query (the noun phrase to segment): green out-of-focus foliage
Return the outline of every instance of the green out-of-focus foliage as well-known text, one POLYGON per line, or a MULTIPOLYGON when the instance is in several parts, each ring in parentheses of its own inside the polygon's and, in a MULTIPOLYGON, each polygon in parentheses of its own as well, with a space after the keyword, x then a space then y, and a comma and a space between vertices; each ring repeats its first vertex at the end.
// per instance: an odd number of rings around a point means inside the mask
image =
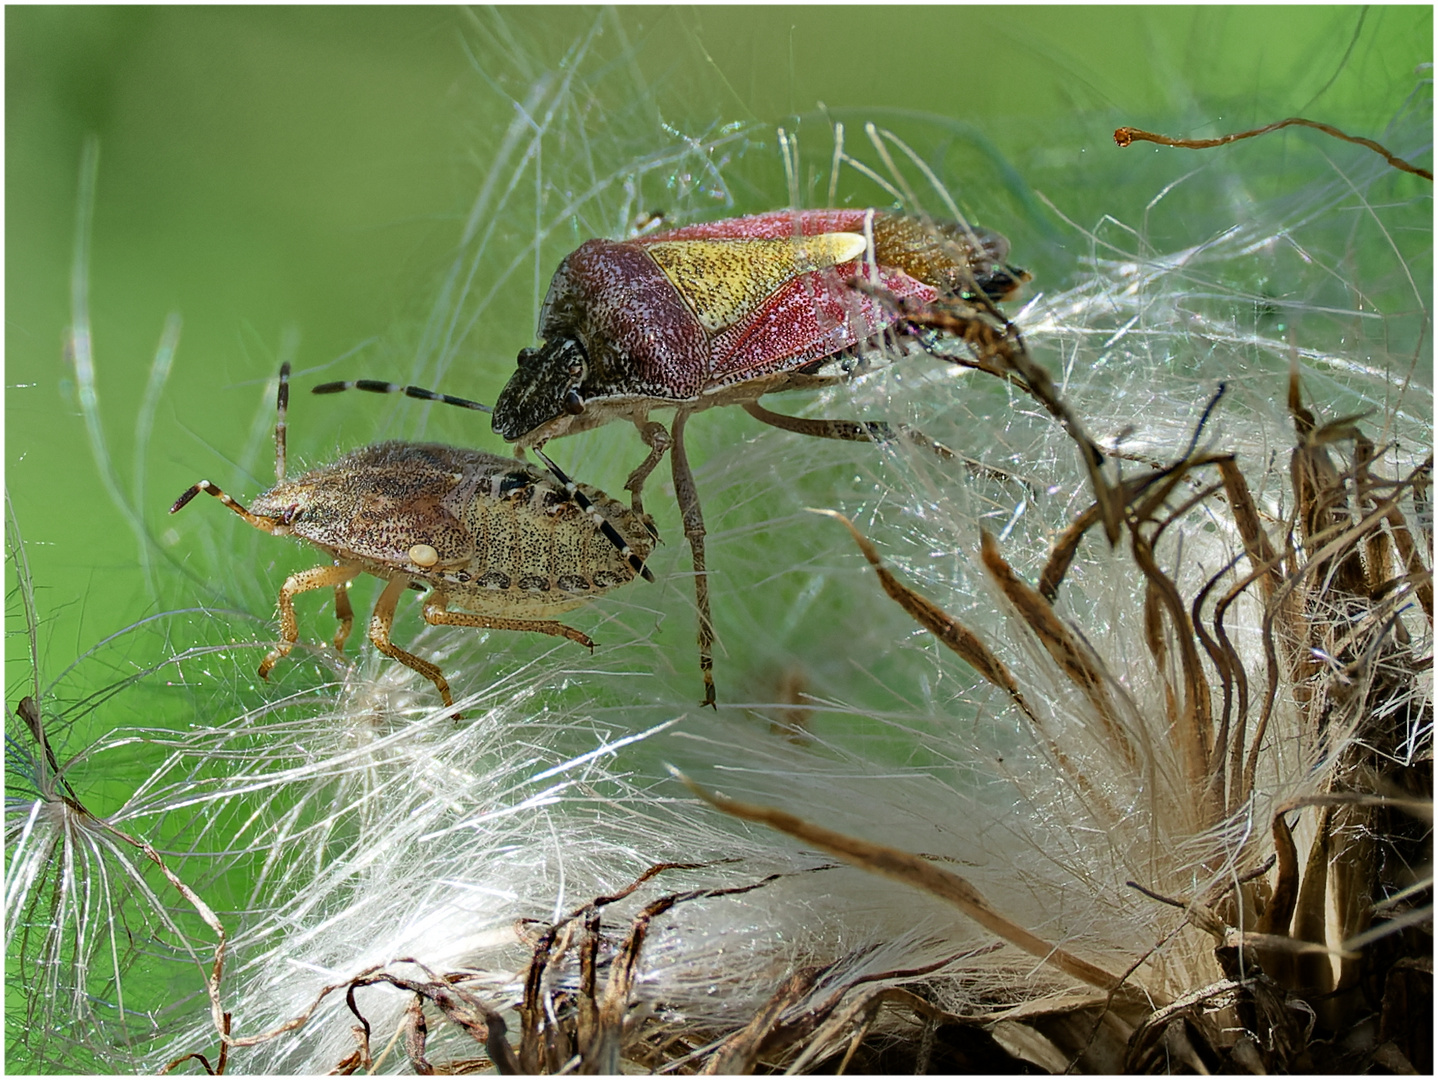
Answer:
MULTIPOLYGON (((491 401, 534 332, 538 307, 557 258, 587 236, 621 233, 639 211, 692 220, 826 201, 834 122, 858 145, 870 120, 911 145, 974 220, 1004 232, 1040 290, 1072 286, 1089 251, 1062 217, 1092 229, 1107 215, 1143 230, 1147 202, 1191 168, 1241 170, 1245 199, 1302 189, 1288 155, 1323 136, 1298 130, 1200 155, 1149 146, 1116 149, 1110 134, 1120 124, 1203 138, 1302 114, 1378 140, 1431 70, 1431 7, 833 7, 630 9, 369 7, 10 7, 6 9, 6 484, 25 569, 7 561, 7 705, 43 687, 53 737, 74 752, 121 723, 180 733, 215 700, 234 713, 267 700, 252 676, 257 642, 269 639, 278 581, 313 560, 230 519, 182 533, 165 512, 176 495, 204 475, 248 498, 269 484, 270 383, 283 358, 294 362, 296 384, 365 376, 442 381, 439 389, 491 401), (99 146, 84 262, 99 408, 86 426, 85 394, 65 345, 76 281, 83 147, 99 146), (471 277, 451 275, 455 252, 478 233, 493 237, 471 277), (523 158, 512 135, 553 122, 544 162, 523 158), (571 78, 563 117, 532 111, 571 78), (779 152, 781 128, 798 170, 786 178, 779 152), (27 627, 21 593, 33 586, 35 626, 27 627), (180 646, 192 650, 183 671, 164 667, 180 646), (431 314, 446 305, 465 316, 448 325, 431 314)), ((290 448, 295 460, 317 462, 365 441, 420 434, 503 452, 485 422, 461 415, 296 394, 290 448)), ((826 632, 799 618, 812 598, 782 583, 737 589, 717 601, 731 672, 762 670, 757 654, 775 637, 826 632)), ((1248 203, 1216 199, 1206 186, 1143 238, 1165 252, 1201 243, 1242 219, 1248 203)), ((737 536, 754 529, 749 566, 779 567, 793 549, 764 534, 766 477, 736 479, 715 499, 737 536)), ((633 433, 616 425, 562 447, 578 478, 616 490, 638 455, 633 433)), ((155 765, 138 746, 109 749, 85 795, 91 811, 111 813, 155 765)), ((24 1057, 25 975, 12 949, 6 980, 10 1072, 58 1068, 56 1061, 24 1057)), ((203 885, 216 908, 242 910, 262 870, 240 858, 203 885)), ((676 686, 692 678, 692 632, 683 609, 659 630, 676 686)), ((743 416, 706 415, 690 436, 698 463, 746 430, 743 416)), ((685 568, 677 511, 658 496, 650 499, 675 568, 685 568)), ((855 204, 886 202, 886 192, 850 174, 834 197, 855 204)), ((105 851, 159 893, 168 888, 135 850, 105 851)), ((1431 237, 1395 236, 1395 250, 1431 261, 1431 237)), ((1411 296, 1411 282, 1379 282, 1363 303, 1411 296)), ((923 765, 922 753, 887 738, 874 754, 923 765)), ((125 959, 143 979, 152 960, 142 933, 125 959)), ((155 843, 194 826, 179 813, 156 825, 155 843)), ((755 678, 738 686, 754 701, 775 691, 755 678)), ((137 985, 136 1010, 167 992, 137 985)), ((73 1049, 66 1069, 104 1066, 73 1049)), ((1339 266, 1348 252, 1316 252, 1319 264, 1339 266)), ((207 499, 186 514, 222 516, 207 499)), ((1224 283, 1262 293, 1268 282, 1224 283)))

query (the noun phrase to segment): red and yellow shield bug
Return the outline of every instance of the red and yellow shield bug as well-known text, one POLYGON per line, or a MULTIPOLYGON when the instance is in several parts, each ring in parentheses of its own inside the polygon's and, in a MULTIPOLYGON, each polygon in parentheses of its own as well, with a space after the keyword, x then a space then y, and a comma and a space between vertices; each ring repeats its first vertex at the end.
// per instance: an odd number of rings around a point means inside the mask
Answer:
POLYGON ((903 330, 902 313, 941 298, 983 295, 989 301, 1008 299, 1030 276, 1006 263, 1009 242, 997 232, 875 209, 781 211, 684 227, 624 241, 590 240, 564 259, 553 279, 538 322, 542 347, 521 351, 517 369, 495 402, 491 424, 498 434, 524 448, 620 419, 635 423, 651 452, 627 483, 639 511, 641 486, 667 449, 694 565, 705 704, 714 704, 712 669, 713 630, 707 593, 702 512, 683 444, 683 426, 690 412, 737 403, 761 421, 805 434, 844 439, 881 439, 893 433, 883 424, 799 419, 775 414, 757 404, 762 394, 819 385, 847 375, 836 362, 892 328, 903 330), (648 419, 651 409, 675 407, 671 430, 648 419))
POLYGON ((806 382, 825 362, 870 340, 901 318, 902 307, 980 291, 996 301, 1009 297, 1030 275, 1005 264, 1008 240, 990 231, 876 210, 828 210, 772 213, 689 226, 626 241, 590 240, 564 259, 553 279, 539 319, 540 348, 521 351, 517 370, 494 403, 493 429, 507 440, 527 447, 623 418, 643 425, 650 409, 669 405, 691 412, 722 404, 741 403, 806 382), (852 286, 864 281, 899 302, 887 302, 852 286))

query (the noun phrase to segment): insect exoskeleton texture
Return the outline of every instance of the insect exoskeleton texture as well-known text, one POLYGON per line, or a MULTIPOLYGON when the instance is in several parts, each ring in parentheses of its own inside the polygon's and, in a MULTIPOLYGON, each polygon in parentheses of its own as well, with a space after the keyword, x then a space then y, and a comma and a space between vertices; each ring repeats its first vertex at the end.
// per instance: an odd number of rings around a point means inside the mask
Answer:
POLYGON ((516 459, 437 444, 387 442, 365 447, 295 478, 285 478, 289 365, 280 370, 275 434, 277 483, 246 508, 205 479, 190 487, 170 508, 175 513, 202 491, 217 498, 257 530, 309 541, 333 561, 289 576, 278 594, 281 639, 257 670, 264 679, 299 638, 293 598, 303 592, 332 587, 339 626, 333 641, 341 652, 355 620, 346 589, 354 578, 366 572, 387 582, 373 610, 367 634, 378 650, 431 680, 447 707, 454 705, 450 687, 440 668, 396 646, 389 637, 399 597, 412 585, 428 589, 422 616, 430 624, 536 632, 564 637, 592 649, 588 636, 551 618, 639 576, 652 578, 644 563, 657 539, 648 519, 597 490, 516 459))
POLYGON ((542 347, 525 349, 493 408, 420 388, 370 380, 324 384, 316 392, 365 389, 492 411, 492 428, 510 442, 537 449, 549 440, 619 420, 634 422, 650 452, 626 481, 634 513, 643 519, 642 489, 649 475, 672 448, 671 469, 694 567, 699 650, 706 705, 714 705, 713 626, 709 606, 702 511, 683 439, 689 414, 721 405, 739 405, 761 422, 798 434, 854 441, 886 441, 901 434, 949 459, 954 453, 914 431, 880 421, 812 419, 777 414, 758 404, 764 394, 841 382, 865 367, 872 346, 885 339, 926 348, 936 335, 927 307, 957 300, 1002 322, 993 305, 1012 296, 1031 275, 1006 263, 1009 242, 997 233, 960 223, 873 209, 781 211, 690 226, 621 241, 589 240, 565 258, 555 274, 538 320, 542 347), (671 428, 649 418, 650 410, 675 408, 671 428))
MULTIPOLYGON (((307 540, 339 560, 382 578, 401 573, 445 595, 451 603, 478 614, 515 618, 544 618, 576 608, 593 597, 632 580, 639 572, 559 483, 541 468, 511 458, 438 444, 386 442, 353 451, 338 460, 276 485, 251 503, 250 513, 283 520, 274 532, 307 540)), ((577 485, 593 506, 618 532, 641 564, 653 548, 650 533, 629 507, 586 485, 577 485)))
POLYGON ((904 305, 921 305, 939 298, 982 293, 994 301, 1009 298, 1030 275, 1005 263, 1009 242, 997 233, 962 224, 870 209, 782 211, 679 228, 632 240, 588 240, 560 263, 538 320, 543 347, 523 350, 515 372, 495 403, 492 428, 508 440, 531 445, 623 418, 642 423, 647 410, 668 405, 696 409, 755 400, 763 394, 805 385, 824 360, 864 343, 901 319, 904 305))

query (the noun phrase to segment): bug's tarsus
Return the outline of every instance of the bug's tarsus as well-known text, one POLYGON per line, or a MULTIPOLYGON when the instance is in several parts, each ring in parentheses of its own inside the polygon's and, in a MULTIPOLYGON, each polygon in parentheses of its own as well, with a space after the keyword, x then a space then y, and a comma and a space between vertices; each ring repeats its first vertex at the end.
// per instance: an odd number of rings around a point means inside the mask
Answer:
POLYGON ((337 653, 343 655, 346 642, 352 630, 354 619, 354 614, 348 593, 348 581, 335 585, 335 614, 339 625, 333 640, 337 653))

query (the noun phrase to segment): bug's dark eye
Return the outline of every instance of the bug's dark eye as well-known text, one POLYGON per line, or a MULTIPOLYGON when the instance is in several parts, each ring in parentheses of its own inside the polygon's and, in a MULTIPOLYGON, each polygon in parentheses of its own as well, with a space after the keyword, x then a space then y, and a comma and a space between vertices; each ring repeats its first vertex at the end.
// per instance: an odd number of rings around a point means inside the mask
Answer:
POLYGON ((297 504, 293 504, 284 511, 281 518, 283 524, 286 526, 292 525, 304 515, 304 508, 297 504))
POLYGON ((584 412, 585 406, 584 402, 578 393, 576 389, 572 389, 565 395, 564 402, 564 408, 566 412, 572 415, 578 415, 584 412))

